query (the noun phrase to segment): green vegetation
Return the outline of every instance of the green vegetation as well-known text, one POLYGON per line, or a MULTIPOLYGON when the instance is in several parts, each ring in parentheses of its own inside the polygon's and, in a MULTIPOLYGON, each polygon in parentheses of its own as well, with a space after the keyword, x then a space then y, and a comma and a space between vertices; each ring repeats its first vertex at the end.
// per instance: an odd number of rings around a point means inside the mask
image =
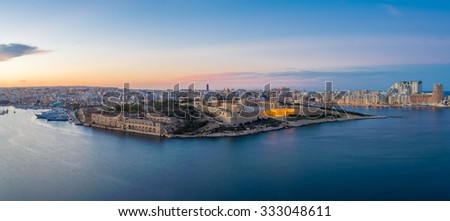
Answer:
POLYGON ((330 114, 324 115, 326 114, 322 114, 320 115, 312 115, 308 116, 304 115, 298 116, 291 116, 287 117, 287 120, 290 121, 310 120, 315 120, 327 118, 341 118, 341 116, 336 114, 337 115, 330 114))
POLYGON ((216 133, 229 132, 236 132, 246 130, 246 129, 245 125, 241 124, 237 126, 227 126, 221 125, 220 127, 216 128, 213 130, 212 129, 212 133, 216 133))
POLYGON ((204 120, 199 120, 191 118, 188 118, 188 120, 186 120, 183 126, 174 131, 174 134, 187 134, 196 132, 199 129, 207 125, 208 123, 208 121, 204 120))
MULTIPOLYGON (((138 113, 138 112, 141 108, 142 105, 134 104, 125 104, 124 103, 123 108, 124 113, 138 113)), ((115 111, 117 112, 121 112, 122 108, 122 106, 120 105, 116 105, 115 107, 115 111)))
POLYGON ((251 127, 262 126, 276 127, 279 126, 282 122, 276 119, 270 118, 259 118, 255 121, 244 124, 249 126, 251 127))
POLYGON ((155 101, 149 109, 150 112, 154 111, 156 112, 163 113, 170 117, 175 117, 182 118, 190 116, 194 116, 198 117, 202 116, 200 112, 194 108, 193 104, 189 103, 182 104, 176 103, 172 101, 166 101, 162 102, 158 101, 155 101))
POLYGON ((340 113, 353 115, 358 116, 373 116, 371 115, 364 114, 362 113, 356 112, 345 110, 340 108, 340 109, 329 107, 321 107, 320 109, 332 112, 338 112, 340 113))
POLYGON ((236 126, 228 126, 222 125, 219 127, 211 131, 212 133, 231 132, 236 132, 243 131, 249 129, 255 129, 262 126, 265 127, 279 127, 282 122, 278 120, 271 118, 266 118, 262 119, 260 118, 255 121, 241 124, 240 124, 236 126))
POLYGON ((72 103, 74 104, 70 104, 65 108, 72 110, 78 110, 80 108, 80 104, 78 103, 72 103))
POLYGON ((338 111, 341 113, 345 113, 358 116, 364 116, 362 117, 367 116, 373 116, 371 115, 365 114, 357 112, 350 111, 344 110, 346 111, 338 111))

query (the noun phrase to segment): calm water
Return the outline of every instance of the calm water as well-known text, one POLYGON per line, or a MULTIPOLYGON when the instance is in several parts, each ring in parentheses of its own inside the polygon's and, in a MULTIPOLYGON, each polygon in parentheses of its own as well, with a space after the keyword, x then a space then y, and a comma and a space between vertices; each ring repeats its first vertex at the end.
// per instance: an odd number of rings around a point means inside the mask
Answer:
POLYGON ((161 139, 122 134, 77 126, 63 122, 48 122, 35 119, 32 111, 20 110, 15 114, 0 116, 0 200, 450 200, 450 109, 369 109, 357 108, 361 112, 404 117, 400 118, 333 123, 285 130, 237 138, 203 139, 161 139))

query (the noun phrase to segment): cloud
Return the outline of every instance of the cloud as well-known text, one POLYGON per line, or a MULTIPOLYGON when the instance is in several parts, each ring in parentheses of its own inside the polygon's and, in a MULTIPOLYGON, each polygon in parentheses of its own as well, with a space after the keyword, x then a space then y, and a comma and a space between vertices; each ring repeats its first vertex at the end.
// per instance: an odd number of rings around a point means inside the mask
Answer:
POLYGON ((45 51, 40 50, 36 47, 22 44, 0 44, 0 62, 2 61, 6 61, 13 58, 22 56, 44 52, 45 51))
POLYGON ((387 14, 393 17, 402 17, 403 15, 401 11, 396 7, 392 5, 387 4, 383 4, 381 5, 387 14))

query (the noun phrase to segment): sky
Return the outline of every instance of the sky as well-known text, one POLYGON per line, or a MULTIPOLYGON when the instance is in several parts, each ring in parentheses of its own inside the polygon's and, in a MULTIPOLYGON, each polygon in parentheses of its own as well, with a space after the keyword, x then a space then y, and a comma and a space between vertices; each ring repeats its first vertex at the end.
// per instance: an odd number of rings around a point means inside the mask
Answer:
POLYGON ((197 88, 203 88, 207 82, 212 89, 235 88, 262 88, 269 81, 275 87, 285 86, 297 89, 322 89, 325 81, 330 80, 335 82, 335 88, 385 90, 395 81, 406 80, 423 80, 425 90, 430 90, 435 82, 450 86, 450 33, 450 1, 321 1, 203 0, 0 0, 0 87, 83 85, 90 86, 121 86, 126 81, 136 88, 170 88, 179 81, 183 87, 195 81, 197 88))

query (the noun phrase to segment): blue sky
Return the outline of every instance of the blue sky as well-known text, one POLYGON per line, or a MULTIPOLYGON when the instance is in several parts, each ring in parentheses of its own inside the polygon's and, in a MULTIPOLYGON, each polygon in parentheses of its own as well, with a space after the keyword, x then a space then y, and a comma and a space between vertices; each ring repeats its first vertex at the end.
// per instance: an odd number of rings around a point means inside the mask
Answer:
POLYGON ((257 87, 267 81, 295 88, 321 88, 320 81, 327 78, 338 81, 341 89, 385 89, 392 81, 420 79, 424 81, 425 89, 431 88, 433 83, 443 83, 450 86, 450 81, 448 77, 450 58, 450 2, 440 1, 234 1, 156 0, 152 1, 130 0, 95 0, 91 1, 53 0, 5 0, 1 2, 0 13, 0 49, 0 86, 63 85, 103 85, 120 86, 124 81, 139 87, 167 88, 175 82, 209 82, 212 87, 220 88, 257 87), (12 52, 11 44, 20 44, 22 48, 33 48, 33 51, 12 52), (289 72, 289 78, 281 78, 280 72, 289 72), (365 84, 364 79, 378 79, 365 84), (252 76, 246 80, 243 76, 252 76))

